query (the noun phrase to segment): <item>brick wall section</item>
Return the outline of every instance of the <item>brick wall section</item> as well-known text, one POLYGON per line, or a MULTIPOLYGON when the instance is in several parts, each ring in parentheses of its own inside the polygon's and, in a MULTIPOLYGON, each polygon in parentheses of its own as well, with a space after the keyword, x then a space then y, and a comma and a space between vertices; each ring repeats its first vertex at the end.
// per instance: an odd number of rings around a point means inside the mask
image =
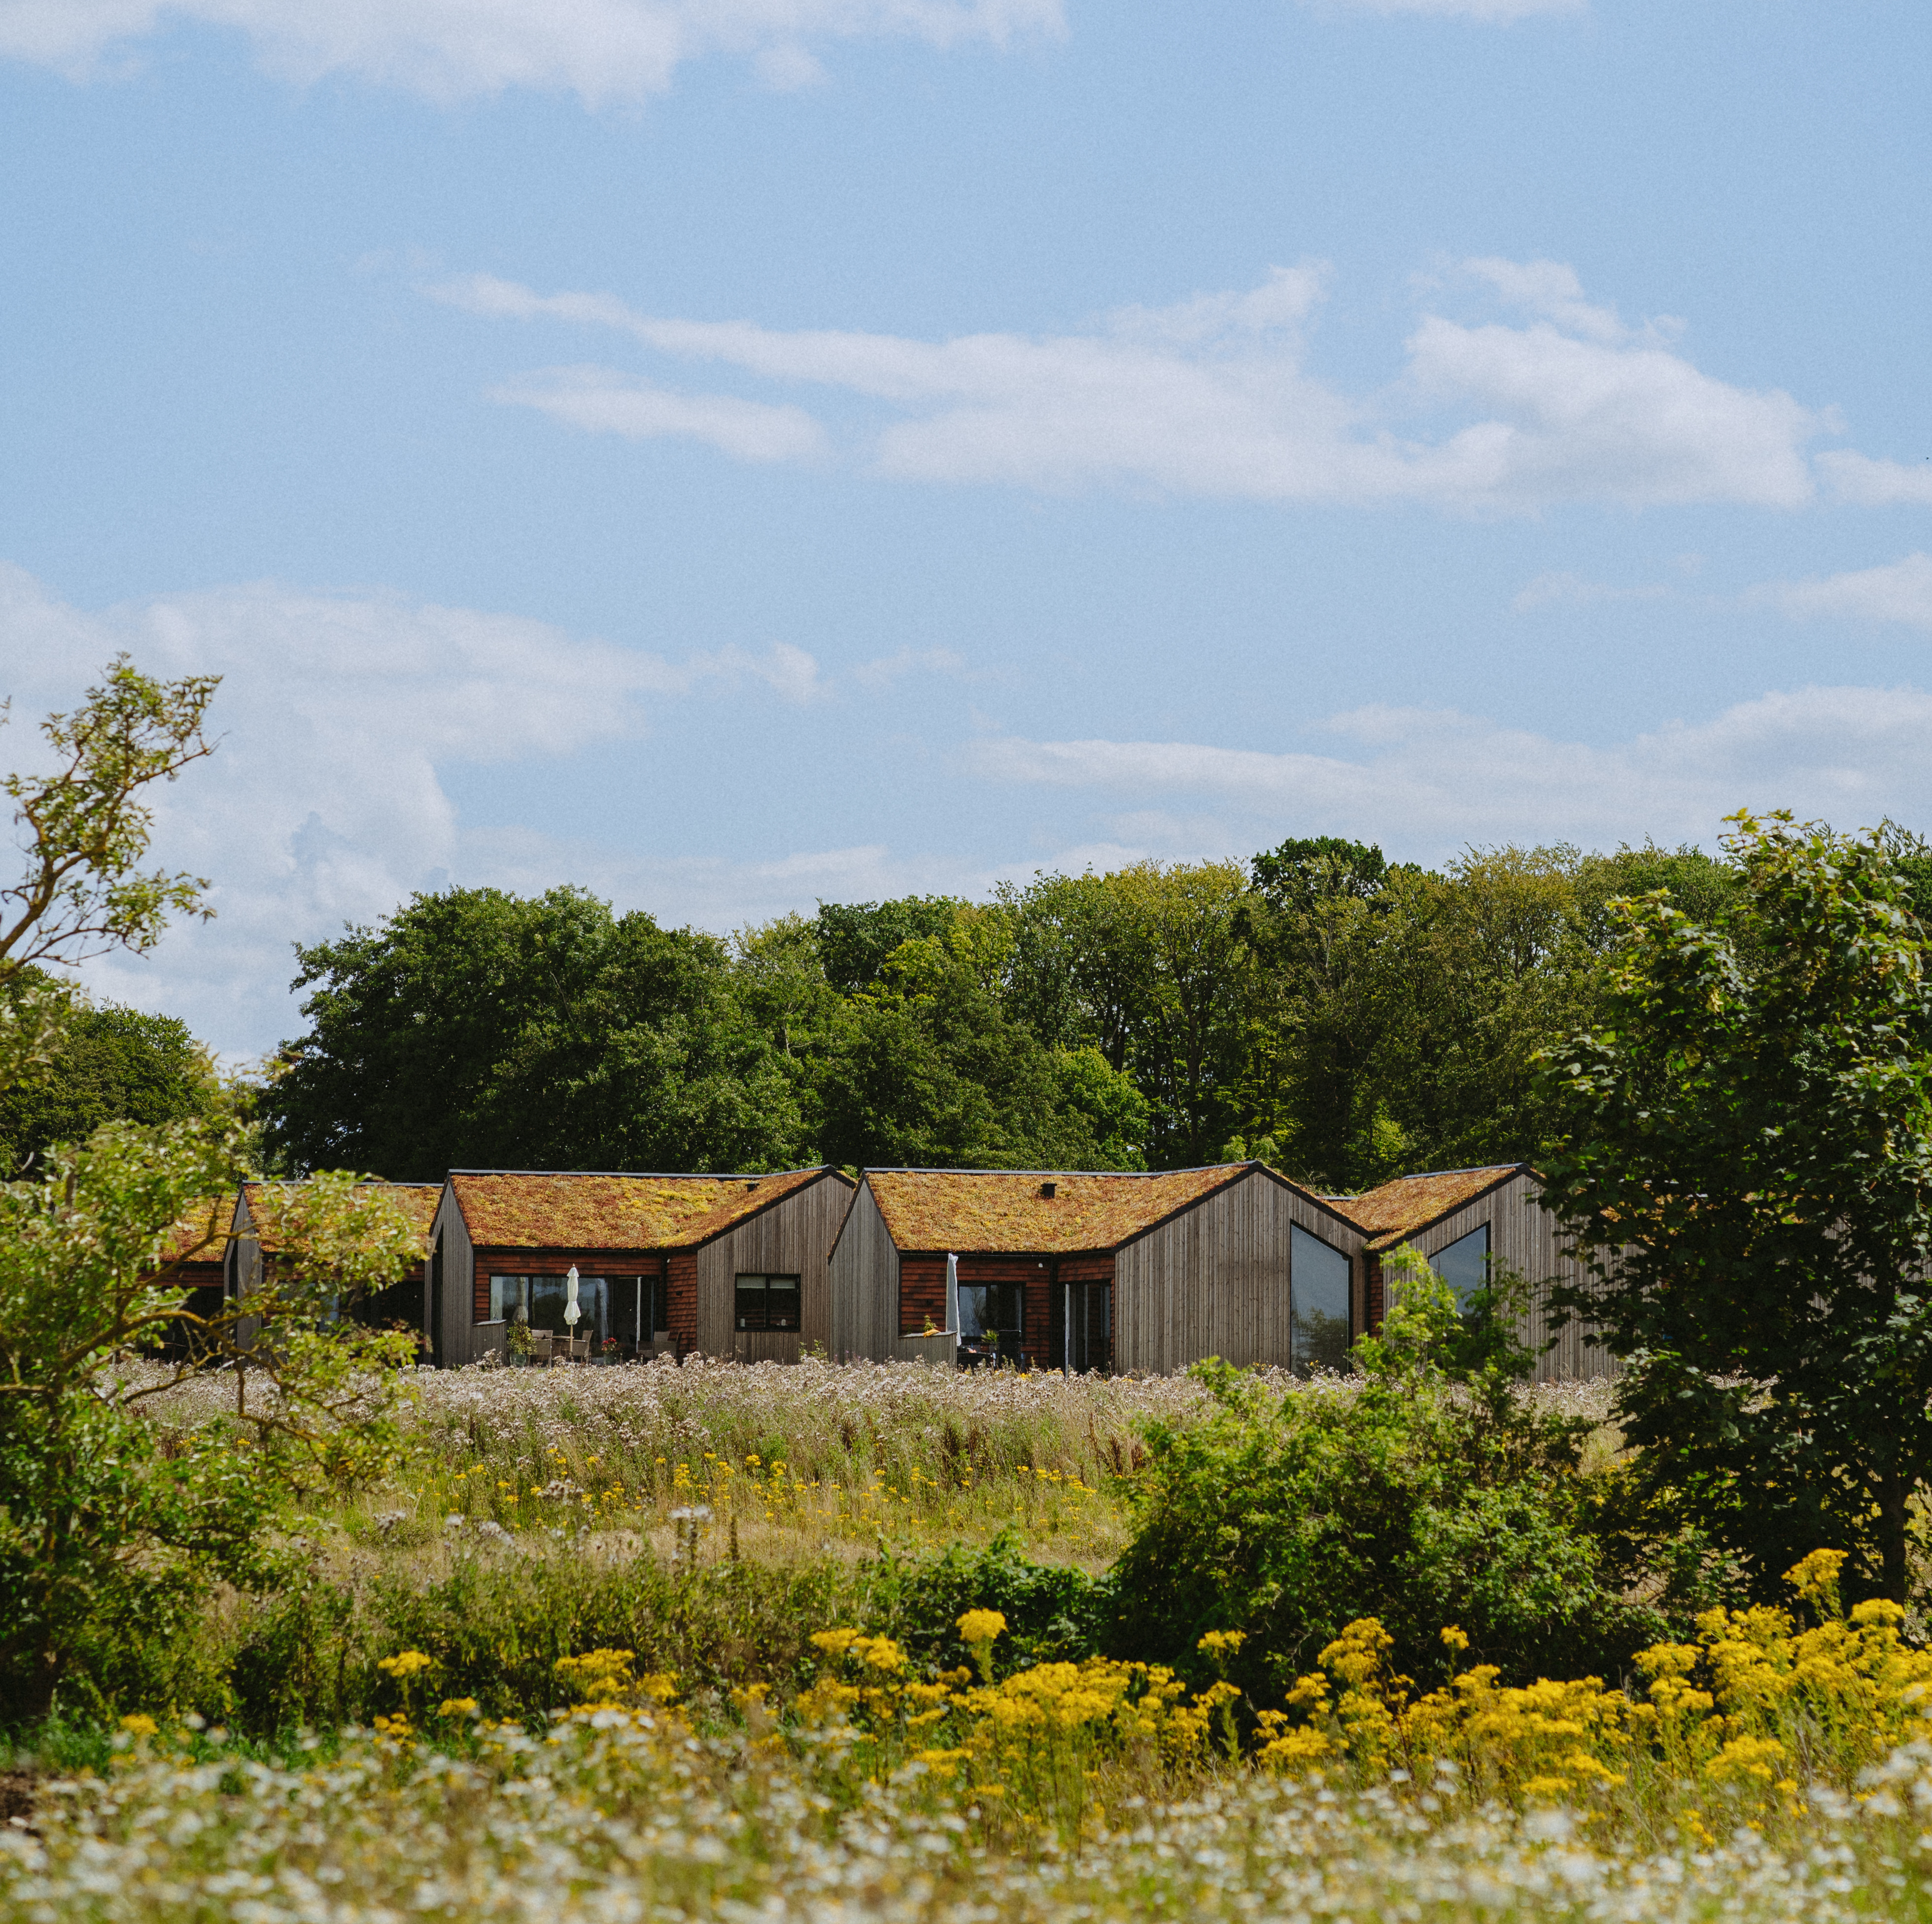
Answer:
MULTIPOLYGON (((1054 1277, 1063 1286, 1074 1282, 1114 1281, 1115 1263, 1111 1251, 1052 1258, 1028 1255, 959 1253, 958 1277, 962 1286, 1000 1282, 1018 1283, 1024 1287, 1023 1353, 1037 1367, 1048 1367, 1052 1332, 1058 1328, 1058 1310, 1051 1299, 1054 1277)), ((898 1328, 902 1335, 917 1335, 929 1316, 934 1328, 944 1327, 946 1262, 944 1253, 906 1253, 901 1257, 898 1328)))
POLYGON ((669 1328, 675 1349, 680 1355, 688 1355, 698 1346, 698 1256, 695 1251, 674 1252, 668 1259, 669 1328))

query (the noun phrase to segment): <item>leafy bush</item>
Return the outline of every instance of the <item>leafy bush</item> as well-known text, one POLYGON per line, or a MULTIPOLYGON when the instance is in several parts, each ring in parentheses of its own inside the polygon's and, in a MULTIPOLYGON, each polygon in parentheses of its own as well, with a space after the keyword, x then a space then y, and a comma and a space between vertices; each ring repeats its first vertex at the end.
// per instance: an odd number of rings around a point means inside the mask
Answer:
POLYGON ((1038 1564, 1022 1553, 1014 1532, 1005 1530, 977 1550, 956 1544, 928 1559, 888 1565, 880 1587, 891 1600, 881 1619, 911 1655, 942 1670, 970 1665, 974 1659, 957 1627, 964 1613, 995 1610, 1004 1617, 1007 1629, 993 1654, 1000 1674, 1032 1664, 1083 1660, 1098 1652, 1113 1607, 1111 1579, 1094 1578, 1076 1567, 1038 1564))
POLYGON ((1382 1336, 1358 1343, 1358 1379, 1274 1392, 1218 1362, 1198 1367, 1216 1406, 1200 1421, 1150 1427, 1149 1463, 1132 1488, 1134 1535, 1114 1573, 1119 1608, 1110 1640, 1113 1649, 1200 1675, 1199 1639, 1212 1630, 1243 1633, 1228 1672, 1258 1702, 1271 1702, 1352 1620, 1374 1616, 1390 1634, 1394 1666, 1432 1680, 1444 1667, 1442 1627, 1460 1625, 1478 1661, 1515 1678, 1617 1666, 1666 1628, 1657 1613, 1626 1603, 1591 1526, 1599 1487, 1580 1467, 1586 1423, 1544 1410, 1518 1390, 1522 1354, 1470 1337, 1449 1292, 1419 1262, 1406 1268, 1382 1336))

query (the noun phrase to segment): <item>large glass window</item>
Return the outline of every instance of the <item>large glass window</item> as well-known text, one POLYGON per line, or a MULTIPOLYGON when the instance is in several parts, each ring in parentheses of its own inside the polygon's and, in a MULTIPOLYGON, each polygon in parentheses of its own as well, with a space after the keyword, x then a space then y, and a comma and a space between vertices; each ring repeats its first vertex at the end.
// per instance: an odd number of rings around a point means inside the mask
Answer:
POLYGON ((556 1334, 588 1335, 598 1344, 610 1333, 610 1282, 606 1277, 580 1276, 578 1295, 580 1319, 573 1332, 564 1315, 568 1298, 567 1277, 560 1274, 492 1274, 490 1278, 490 1321, 522 1321, 534 1329, 546 1330, 556 1334))
POLYGON ((998 1350, 1004 1355, 1017 1355, 1024 1334, 1024 1286, 1018 1282, 1001 1282, 983 1284, 962 1284, 958 1289, 959 1335, 962 1345, 998 1350))
POLYGON ((740 1331, 797 1331, 800 1326, 800 1279, 797 1275, 739 1274, 735 1280, 736 1328, 740 1331))
POLYGON ((1487 1285, 1490 1248, 1490 1226, 1484 1224, 1438 1252, 1430 1261, 1437 1275, 1454 1291, 1460 1306, 1466 1308, 1472 1296, 1487 1285))
POLYGON ((1320 1367, 1339 1370, 1345 1367, 1351 1338, 1351 1265, 1349 1256, 1296 1224, 1291 1231, 1292 1346, 1293 1367, 1300 1372, 1320 1367))

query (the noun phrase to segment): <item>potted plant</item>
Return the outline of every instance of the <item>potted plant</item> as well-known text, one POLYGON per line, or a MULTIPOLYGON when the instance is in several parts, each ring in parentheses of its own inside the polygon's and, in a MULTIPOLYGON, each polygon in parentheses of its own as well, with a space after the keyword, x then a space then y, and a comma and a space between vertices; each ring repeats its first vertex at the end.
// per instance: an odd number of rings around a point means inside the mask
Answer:
POLYGON ((506 1332, 506 1345, 509 1360, 513 1365, 528 1366, 533 1347, 531 1332, 526 1322, 518 1317, 511 1322, 506 1332))

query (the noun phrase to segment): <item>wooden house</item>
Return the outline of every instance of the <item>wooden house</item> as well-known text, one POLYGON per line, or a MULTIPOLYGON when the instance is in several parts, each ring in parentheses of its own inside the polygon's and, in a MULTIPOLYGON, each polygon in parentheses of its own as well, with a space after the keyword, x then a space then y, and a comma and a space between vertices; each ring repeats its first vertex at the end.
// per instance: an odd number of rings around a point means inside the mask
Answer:
MULTIPOLYGON (((220 1313, 226 1293, 226 1255, 238 1200, 235 1193, 226 1192, 198 1199, 184 1211, 171 1228, 160 1252, 160 1268, 151 1280, 160 1287, 188 1292, 183 1309, 194 1316, 212 1317, 220 1313)), ((189 1361, 203 1352, 208 1340, 192 1323, 170 1323, 165 1332, 160 1354, 170 1361, 189 1361)))
MULTIPOLYGON (((243 1184, 235 1209, 233 1230, 226 1259, 226 1294, 232 1300, 244 1300, 260 1286, 266 1262, 279 1253, 277 1201, 286 1185, 274 1182, 253 1182, 243 1184)), ((371 1293, 352 1306, 351 1313, 356 1321, 380 1328, 400 1325, 413 1331, 423 1324, 427 1259, 415 1264, 397 1283, 371 1293)), ((425 1251, 441 1190, 437 1184, 384 1183, 358 1186, 380 1190, 405 1211, 423 1240, 425 1251)))
POLYGON ((1383 1258, 1403 1244, 1412 1247, 1462 1298, 1482 1286, 1492 1265, 1519 1274, 1532 1288, 1520 1334, 1538 1357, 1538 1381, 1599 1378, 1614 1373, 1614 1360, 1600 1346, 1585 1343, 1585 1326, 1574 1322, 1553 1332, 1547 1298, 1550 1285, 1588 1283, 1590 1273, 1568 1249, 1555 1220, 1541 1207, 1540 1180, 1529 1165, 1513 1164, 1421 1174, 1396 1178, 1359 1196, 1332 1199, 1359 1226, 1364 1236, 1366 1325, 1377 1327, 1386 1307, 1383 1258))
POLYGON ((668 1349, 752 1361, 796 1361, 803 1347, 827 1343, 826 1256, 851 1198, 853 1183, 838 1170, 824 1166, 772 1174, 723 1175, 493 1171, 453 1171, 443 1186, 434 1214, 424 1328, 437 1362, 457 1367, 506 1349, 511 1327, 520 1321, 535 1331, 564 1332, 568 1271, 578 1271, 579 1335, 590 1337, 590 1352, 637 1357, 668 1349))
POLYGON ((1343 1211, 1256 1161, 1156 1174, 867 1170, 831 1253, 830 1349, 834 1358, 952 1359, 952 1340, 928 1334, 946 1328, 949 1258, 956 1273, 961 1340, 1024 1367, 1166 1372, 1212 1355, 1240 1364, 1339 1365, 1364 1315, 1362 1229, 1343 1211))

